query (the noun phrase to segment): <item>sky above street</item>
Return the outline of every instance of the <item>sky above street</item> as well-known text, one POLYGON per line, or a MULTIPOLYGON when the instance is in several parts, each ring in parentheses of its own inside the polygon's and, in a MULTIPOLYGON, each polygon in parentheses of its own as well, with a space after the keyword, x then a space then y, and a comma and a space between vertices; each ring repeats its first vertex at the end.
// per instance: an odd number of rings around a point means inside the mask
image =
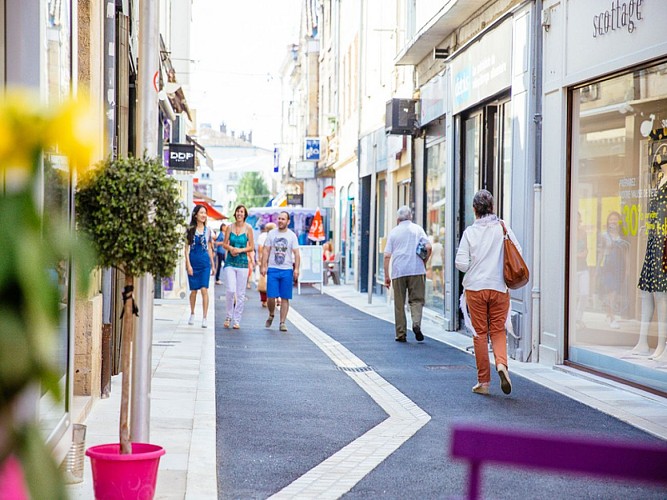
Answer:
POLYGON ((216 130, 222 121, 227 124, 227 131, 246 132, 253 131, 253 144, 271 149, 280 139, 281 104, 280 99, 280 79, 279 70, 288 52, 287 46, 297 42, 301 7, 301 0, 193 0, 192 57, 194 61, 189 101, 196 110, 199 124, 210 123, 216 130))

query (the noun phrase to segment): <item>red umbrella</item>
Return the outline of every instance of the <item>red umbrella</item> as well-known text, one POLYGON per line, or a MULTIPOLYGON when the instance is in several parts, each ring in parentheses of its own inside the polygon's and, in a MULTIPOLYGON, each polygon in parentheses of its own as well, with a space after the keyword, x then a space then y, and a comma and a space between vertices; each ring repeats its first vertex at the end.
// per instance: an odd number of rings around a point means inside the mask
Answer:
POLYGON ((308 239, 316 242, 320 242, 325 240, 324 228, 323 227, 322 218, 319 207, 316 211, 308 233, 308 239))

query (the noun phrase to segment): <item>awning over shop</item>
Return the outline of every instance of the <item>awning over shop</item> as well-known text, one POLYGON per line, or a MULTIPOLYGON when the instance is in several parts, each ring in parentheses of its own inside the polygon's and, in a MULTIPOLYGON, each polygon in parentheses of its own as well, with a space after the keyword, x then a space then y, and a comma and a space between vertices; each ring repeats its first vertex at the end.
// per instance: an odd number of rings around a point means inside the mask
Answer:
POLYGON ((206 208, 208 217, 209 217, 215 220, 221 220, 229 218, 221 213, 210 204, 203 200, 195 199, 194 202, 195 205, 201 205, 206 208))
POLYGON ((176 73, 171 61, 170 54, 164 42, 162 35, 160 35, 160 58, 161 62, 160 67, 160 90, 164 90, 168 98, 170 104, 174 112, 179 114, 184 112, 187 116, 188 120, 192 123, 192 115, 190 110, 183 90, 181 84, 177 82, 176 73))
POLYGON ((187 141, 195 146, 195 151, 201 155, 204 159, 208 167, 212 170, 214 170, 214 164, 212 158, 208 155, 204 146, 199 143, 191 136, 186 134, 186 141, 187 141))
POLYGON ((193 197, 195 201, 195 202, 200 201, 204 201, 212 205, 215 203, 215 199, 211 198, 206 195, 195 189, 193 193, 193 197))
POLYGON ((432 16, 428 22, 422 26, 420 30, 408 43, 397 56, 394 61, 395 65, 416 65, 424 58, 467 19, 486 4, 486 0, 453 0, 447 2, 436 12, 432 16))

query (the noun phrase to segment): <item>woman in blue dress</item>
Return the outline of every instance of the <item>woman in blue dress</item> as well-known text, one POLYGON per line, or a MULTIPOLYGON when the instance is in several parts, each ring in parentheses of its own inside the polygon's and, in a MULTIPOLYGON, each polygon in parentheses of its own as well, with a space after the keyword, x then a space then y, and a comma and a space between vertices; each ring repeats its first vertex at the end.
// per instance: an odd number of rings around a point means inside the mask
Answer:
POLYGON ((197 291, 201 289, 203 312, 202 328, 207 328, 208 292, 210 277, 215 271, 213 256, 213 247, 211 230, 206 226, 207 214, 205 206, 197 205, 193 211, 189 227, 187 231, 187 244, 185 252, 187 270, 190 292, 190 301, 191 313, 188 324, 193 326, 194 320, 197 291))

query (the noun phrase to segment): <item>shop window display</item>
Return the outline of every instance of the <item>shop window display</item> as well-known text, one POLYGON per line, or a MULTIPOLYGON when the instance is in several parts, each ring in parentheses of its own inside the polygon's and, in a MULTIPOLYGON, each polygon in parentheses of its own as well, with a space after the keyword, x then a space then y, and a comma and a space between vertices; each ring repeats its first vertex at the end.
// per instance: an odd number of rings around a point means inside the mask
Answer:
POLYGON ((667 88, 667 62, 572 90, 571 208, 568 355, 571 361, 667 392, 667 247, 667 88))
POLYGON ((444 248, 443 244, 445 239, 445 205, 446 199, 445 194, 446 154, 445 141, 426 148, 427 166, 426 191, 427 219, 425 228, 432 246, 432 252, 431 257, 427 263, 426 280, 426 306, 439 312, 444 311, 444 248))

